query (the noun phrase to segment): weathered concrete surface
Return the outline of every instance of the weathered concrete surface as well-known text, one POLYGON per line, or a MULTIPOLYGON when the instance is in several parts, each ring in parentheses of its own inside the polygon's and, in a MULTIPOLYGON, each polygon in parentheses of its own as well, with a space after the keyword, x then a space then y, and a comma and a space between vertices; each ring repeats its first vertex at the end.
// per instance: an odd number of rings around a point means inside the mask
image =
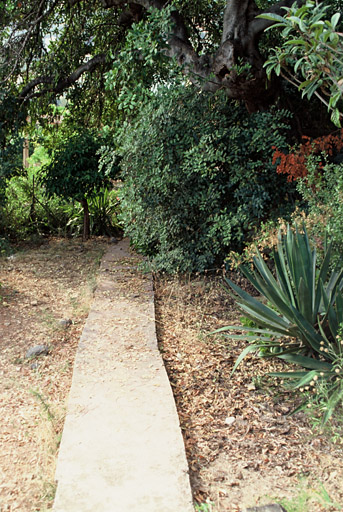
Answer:
POLYGON ((80 341, 75 363, 67 414, 56 471, 57 489, 53 511, 60 512, 194 512, 183 443, 174 401, 167 375, 158 349, 155 331, 152 279, 137 272, 137 256, 131 255, 127 240, 111 246, 103 258, 94 301, 80 341))

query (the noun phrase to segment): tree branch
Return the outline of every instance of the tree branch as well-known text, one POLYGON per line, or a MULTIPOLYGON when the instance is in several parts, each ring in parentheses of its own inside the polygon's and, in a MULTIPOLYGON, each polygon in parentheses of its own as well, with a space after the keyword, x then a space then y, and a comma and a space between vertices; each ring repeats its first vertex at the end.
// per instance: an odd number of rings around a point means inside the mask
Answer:
POLYGON ((19 99, 25 102, 34 97, 38 97, 50 92, 58 93, 62 92, 76 82, 84 72, 91 72, 98 66, 106 61, 106 54, 99 54, 77 68, 76 70, 66 77, 61 78, 55 83, 56 78, 52 75, 48 76, 40 76, 28 83, 22 90, 19 95, 19 99), (35 91, 37 85, 47 84, 52 86, 39 91, 35 91))
MULTIPOLYGON (((258 40, 264 29, 274 23, 268 20, 256 19, 257 14, 264 12, 271 12, 284 15, 283 6, 289 7, 295 0, 283 0, 278 2, 264 11, 258 9, 255 0, 227 0, 223 20, 223 30, 220 45, 216 53, 201 55, 195 50, 191 42, 186 22, 178 10, 172 10, 171 15, 173 23, 173 30, 168 42, 167 54, 177 59, 183 70, 197 86, 207 90, 214 91, 220 88, 225 89, 229 97, 262 104, 265 98, 271 97, 272 92, 266 89, 266 76, 263 67, 263 61, 258 48, 258 40)), ((20 100, 25 102, 34 97, 38 97, 50 92, 60 93, 76 82, 83 73, 92 71, 106 60, 105 54, 99 54, 80 66, 73 72, 66 76, 60 78, 53 75, 45 75, 35 78, 24 86, 19 96, 20 100)), ((124 30, 131 27, 133 23, 142 19, 144 11, 153 8, 161 10, 169 4, 169 0, 100 0, 103 8, 117 10, 116 23, 123 26, 124 30)), ((69 6, 77 5, 80 0, 68 0, 69 6)), ((268 82, 268 88, 273 90, 273 85, 268 82)), ((306 0, 298 0, 298 5, 302 4, 306 0)), ((35 21, 40 20, 40 15, 36 16, 35 21)), ((52 0, 52 5, 56 5, 56 0, 52 0)))
MULTIPOLYGON (((173 37, 167 42, 171 48, 169 55, 177 58, 180 64, 184 64, 193 60, 197 57, 197 55, 190 42, 187 27, 181 15, 177 10, 172 10, 171 17, 174 23, 173 37)), ((125 0, 100 0, 104 8, 121 7, 128 5, 130 10, 133 6, 138 6, 143 7, 146 11, 150 8, 155 8, 161 10, 168 4, 168 1, 154 0, 136 0, 133 2, 128 2, 125 0)))

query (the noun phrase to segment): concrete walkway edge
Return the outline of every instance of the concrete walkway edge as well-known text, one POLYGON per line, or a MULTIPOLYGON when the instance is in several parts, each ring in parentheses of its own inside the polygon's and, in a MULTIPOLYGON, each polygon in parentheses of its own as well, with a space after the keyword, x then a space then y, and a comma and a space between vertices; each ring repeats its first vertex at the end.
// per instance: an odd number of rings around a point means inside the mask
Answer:
POLYGON ((129 241, 125 240, 115 245, 110 245, 102 260, 94 300, 82 334, 76 356, 66 418, 56 470, 57 489, 53 508, 54 512, 194 512, 184 447, 175 404, 169 381, 157 346, 152 279, 150 275, 144 275, 136 269, 140 259, 129 250, 129 241))

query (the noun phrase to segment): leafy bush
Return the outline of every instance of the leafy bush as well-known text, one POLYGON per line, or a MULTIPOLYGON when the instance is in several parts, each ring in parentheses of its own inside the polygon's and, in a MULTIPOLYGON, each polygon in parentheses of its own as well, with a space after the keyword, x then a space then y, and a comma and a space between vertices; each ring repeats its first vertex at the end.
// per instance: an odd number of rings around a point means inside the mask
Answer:
MULTIPOLYGON (((325 237, 327 218, 326 213, 309 210, 306 203, 300 206, 296 206, 295 210, 284 218, 270 219, 260 224, 251 241, 244 248, 242 252, 230 251, 225 261, 226 268, 231 270, 238 269, 241 264, 249 264, 256 253, 256 247, 266 261, 273 260, 273 255, 278 243, 279 233, 286 234, 288 223, 295 224, 304 226, 310 238, 315 242, 317 251, 317 263, 322 262, 324 250, 323 241, 325 237)), ((337 251, 336 243, 332 246, 333 259, 336 257, 337 251)))
MULTIPOLYGON (((100 149, 107 141, 107 135, 78 127, 73 132, 57 141, 51 152, 51 161, 42 168, 41 183, 45 189, 48 197, 58 196, 66 200, 79 201, 83 208, 83 238, 87 239, 90 235, 89 199, 94 198, 106 187, 111 187, 111 180, 117 176, 119 171, 118 163, 113 160, 106 166, 100 165, 100 149)), ((107 150, 105 146, 105 155, 107 150)))
MULTIPOLYGON (((12 252, 11 246, 9 242, 6 238, 2 237, 0 237, 0 257, 2 256, 6 256, 12 252)), ((0 282, 0 286, 1 288, 1 284, 0 282)))
POLYGON ((340 126, 340 120, 342 116, 342 103, 343 89, 341 80, 343 65, 342 61, 343 53, 343 37, 340 28, 340 9, 328 19, 328 11, 330 7, 323 2, 318 3, 311 0, 307 0, 299 6, 296 2, 290 7, 283 7, 287 12, 287 16, 283 17, 274 13, 264 14, 257 17, 269 19, 277 23, 268 28, 281 27, 282 31, 283 44, 275 49, 266 64, 267 72, 270 77, 273 70, 277 75, 281 75, 300 90, 310 100, 314 94, 326 105, 331 114, 331 120, 336 126, 340 126))
MULTIPOLYGON (((102 189, 93 197, 89 198, 90 231, 91 235, 103 235, 112 236, 121 234, 122 230, 118 220, 118 216, 120 209, 118 198, 118 192, 116 189, 110 190, 106 189, 102 189)), ((78 236, 82 234, 84 213, 81 203, 65 203, 64 211, 67 218, 66 227, 66 233, 74 236, 78 236)))
MULTIPOLYGON (((274 253, 275 278, 259 252, 253 259, 254 270, 243 264, 240 268, 243 274, 261 295, 268 301, 267 305, 260 300, 250 295, 228 279, 225 279, 233 291, 239 307, 249 319, 255 322, 258 327, 243 326, 240 330, 249 332, 249 336, 237 336, 248 339, 251 343, 240 355, 234 367, 234 371, 247 353, 257 351, 261 357, 277 357, 287 362, 294 363, 305 369, 304 371, 294 371, 270 374, 289 380, 295 388, 311 387, 313 393, 319 385, 325 383, 326 389, 330 397, 324 417, 324 422, 328 420, 334 409, 343 397, 343 353, 342 338, 343 316, 343 266, 330 271, 332 248, 331 243, 327 248, 322 262, 318 269, 316 262, 316 249, 311 249, 306 230, 302 233, 296 228, 294 233, 289 225, 285 236, 280 234, 277 249, 274 253)), ((216 332, 237 330, 237 326, 228 326, 216 332)))
POLYGON ((48 196, 56 195, 65 199, 71 199, 82 202, 84 198, 93 196, 106 185, 110 183, 110 179, 115 177, 118 171, 117 167, 108 167, 103 173, 99 166, 99 156, 98 151, 105 142, 101 135, 97 135, 89 130, 84 129, 69 135, 66 139, 60 140, 53 148, 50 162, 43 166, 42 171, 41 181, 46 190, 48 196))
POLYGON ((308 173, 307 178, 299 182, 298 188, 308 205, 309 216, 321 218, 321 222, 318 224, 317 229, 322 232, 326 229, 335 246, 335 259, 339 259, 343 251, 343 164, 326 164, 318 171, 318 162, 315 157, 307 159, 307 165, 308 173))
POLYGON ((39 176, 39 167, 32 166, 22 171, 20 175, 12 177, 9 181, 5 190, 5 201, 0 207, 0 232, 4 234, 11 239, 25 238, 33 234, 56 233, 63 229, 68 219, 65 214, 63 201, 55 197, 47 201, 44 192, 38 182, 39 176))
POLYGON ((252 233, 255 226, 273 214, 278 215, 282 209, 290 205, 294 186, 276 174, 272 159, 272 146, 286 147, 286 112, 269 111, 249 115, 243 107, 229 101, 224 95, 211 96, 205 93, 200 93, 183 85, 163 87, 130 124, 126 123, 122 129, 119 153, 122 157, 121 165, 124 184, 121 195, 122 201, 122 219, 126 232, 131 238, 133 245, 151 259, 153 268, 170 272, 201 271, 223 259, 229 247, 241 248, 252 233))
MULTIPOLYGON (((5 199, 3 203, 0 202, 0 233, 4 234, 11 239, 23 239, 36 234, 40 235, 46 234, 78 235, 82 234, 83 210, 81 204, 66 200, 54 194, 47 197, 46 190, 42 182, 42 170, 49 164, 49 157, 44 146, 37 143, 33 154, 29 159, 29 167, 21 170, 20 174, 11 178, 8 182, 5 191, 5 199)), ((81 187, 83 178, 92 193, 92 186, 95 190, 89 200, 90 226, 91 233, 95 235, 116 235, 120 230, 116 214, 119 210, 116 190, 100 189, 101 180, 107 181, 108 185, 113 186, 109 179, 104 180, 100 171, 94 185, 88 176, 79 178, 75 177, 76 185, 73 181, 73 176, 66 176, 58 182, 58 186, 73 191, 80 184, 80 189, 75 192, 76 197, 78 192, 82 195, 81 187)), ((100 142, 96 142, 95 152, 100 146, 100 142)), ((93 155, 97 162, 99 157, 93 155)))
POLYGON ((110 236, 120 234, 122 230, 118 218, 120 207, 118 194, 118 190, 114 189, 110 191, 108 189, 104 189, 91 199, 89 204, 90 216, 90 223, 91 233, 94 235, 106 235, 110 236))

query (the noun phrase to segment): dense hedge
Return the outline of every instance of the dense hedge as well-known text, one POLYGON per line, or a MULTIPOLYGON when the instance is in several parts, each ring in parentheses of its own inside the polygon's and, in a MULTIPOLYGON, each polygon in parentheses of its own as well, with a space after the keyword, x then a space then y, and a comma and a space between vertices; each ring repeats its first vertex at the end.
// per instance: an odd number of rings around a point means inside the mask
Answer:
POLYGON ((196 91, 191 87, 162 87, 147 106, 141 110, 137 117, 123 127, 120 143, 121 164, 124 182, 122 193, 122 219, 126 233, 136 248, 150 258, 154 268, 169 272, 201 271, 212 266, 223 258, 229 249, 242 247, 260 221, 281 213, 281 209, 287 205, 294 189, 284 178, 276 173, 272 160, 273 147, 286 148, 287 112, 270 111, 249 115, 244 107, 228 100, 223 94, 214 96, 196 91))

